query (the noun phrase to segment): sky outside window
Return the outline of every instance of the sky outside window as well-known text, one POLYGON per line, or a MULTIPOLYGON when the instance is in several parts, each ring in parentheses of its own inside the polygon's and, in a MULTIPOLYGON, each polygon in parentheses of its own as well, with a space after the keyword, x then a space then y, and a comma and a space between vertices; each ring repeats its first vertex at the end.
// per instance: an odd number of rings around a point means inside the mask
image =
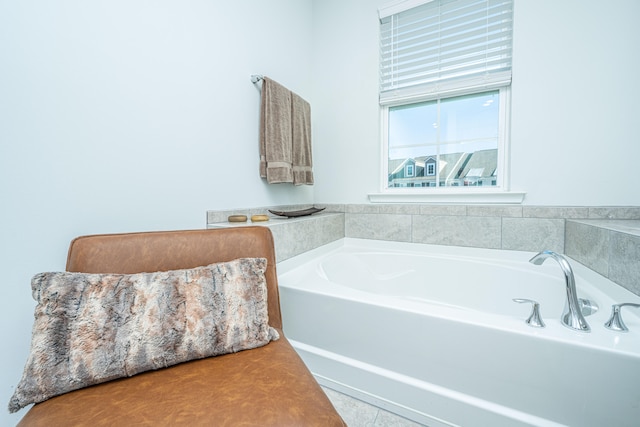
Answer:
POLYGON ((389 112, 389 160, 402 159, 437 154, 437 147, 440 143, 440 153, 470 152, 487 149, 497 149, 498 127, 499 97, 498 91, 448 99, 441 101, 439 107, 437 101, 432 101, 399 107, 390 107, 389 112), (438 106, 440 110, 440 120, 438 120, 438 106))
MULTIPOLYGON (((499 127, 499 91, 482 93, 389 108, 388 139, 389 172, 394 174, 388 178, 398 187, 398 175, 394 171, 401 162, 407 159, 414 159, 420 167, 414 176, 410 177, 405 174, 404 179, 413 178, 410 183, 428 175, 424 170, 426 159, 430 156, 438 161, 439 181, 431 180, 431 184, 427 185, 421 182, 419 186, 464 185, 496 185, 495 174, 497 158, 499 127), (482 182, 469 180, 470 173, 476 177, 483 177, 482 182)), ((404 187, 409 182, 405 181, 399 185, 404 187)))

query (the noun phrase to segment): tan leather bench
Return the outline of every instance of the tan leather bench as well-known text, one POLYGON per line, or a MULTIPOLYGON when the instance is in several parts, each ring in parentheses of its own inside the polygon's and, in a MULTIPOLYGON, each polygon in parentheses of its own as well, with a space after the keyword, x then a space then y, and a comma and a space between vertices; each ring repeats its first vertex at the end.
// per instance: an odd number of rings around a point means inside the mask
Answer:
POLYGON ((267 227, 239 227, 226 229, 95 235, 76 238, 70 245, 67 262, 67 271, 93 273, 137 273, 190 268, 247 257, 265 257, 268 263, 267 274, 269 324, 280 332, 280 339, 258 348, 192 361, 81 389, 57 396, 33 406, 21 420, 18 426, 191 426, 342 426, 346 425, 282 332, 282 323, 279 300, 273 239, 267 227))

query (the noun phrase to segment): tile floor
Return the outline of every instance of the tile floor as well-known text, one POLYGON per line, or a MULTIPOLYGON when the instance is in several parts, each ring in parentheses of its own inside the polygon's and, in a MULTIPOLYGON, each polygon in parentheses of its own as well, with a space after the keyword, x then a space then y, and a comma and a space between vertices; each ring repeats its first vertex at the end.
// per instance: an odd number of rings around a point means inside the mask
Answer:
POLYGON ((349 427, 420 427, 422 425, 382 409, 328 388, 322 387, 338 412, 349 427))

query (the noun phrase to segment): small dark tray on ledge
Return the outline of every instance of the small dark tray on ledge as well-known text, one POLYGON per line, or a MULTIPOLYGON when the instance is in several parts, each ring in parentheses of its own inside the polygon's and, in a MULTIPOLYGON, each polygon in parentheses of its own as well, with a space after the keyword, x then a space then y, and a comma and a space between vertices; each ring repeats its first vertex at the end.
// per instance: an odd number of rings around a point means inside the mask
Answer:
POLYGON ((311 215, 315 213, 322 211, 327 208, 319 208, 313 207, 308 209, 293 211, 279 211, 269 210, 272 214, 289 218, 305 216, 311 215))

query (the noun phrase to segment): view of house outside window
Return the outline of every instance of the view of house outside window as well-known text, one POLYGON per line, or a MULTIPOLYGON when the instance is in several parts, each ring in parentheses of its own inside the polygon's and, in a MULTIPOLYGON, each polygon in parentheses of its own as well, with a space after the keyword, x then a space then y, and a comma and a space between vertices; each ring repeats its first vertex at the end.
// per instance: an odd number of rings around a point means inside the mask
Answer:
POLYGON ((496 186, 498 182, 498 164, 500 101, 499 90, 388 108, 388 188, 410 187, 496 186))

